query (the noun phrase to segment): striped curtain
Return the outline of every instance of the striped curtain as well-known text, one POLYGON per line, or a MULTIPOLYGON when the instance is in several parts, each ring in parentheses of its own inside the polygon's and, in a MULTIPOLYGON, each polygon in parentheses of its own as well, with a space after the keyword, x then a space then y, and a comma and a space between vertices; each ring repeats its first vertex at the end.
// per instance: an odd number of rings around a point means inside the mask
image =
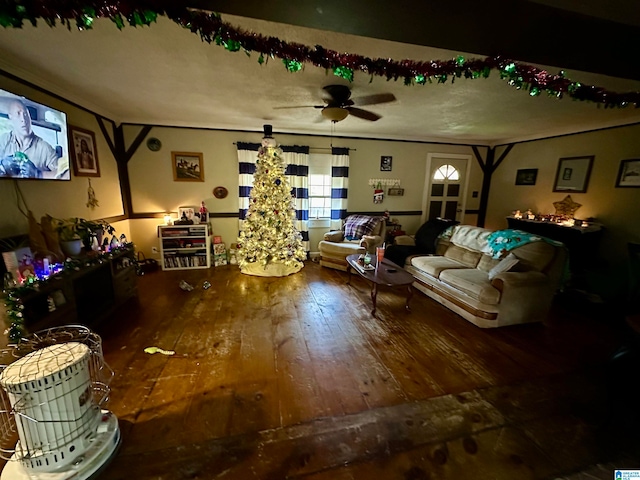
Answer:
POLYGON ((239 190, 238 194, 239 202, 239 233, 248 210, 249 206, 249 198, 251 189, 252 189, 258 151, 260 147, 260 143, 255 143, 237 142, 238 157, 239 165, 239 190))
POLYGON ((331 230, 340 230, 342 227, 342 221, 347 215, 348 176, 349 176, 349 148, 332 147, 331 172, 332 179, 331 192, 331 230))
POLYGON ((309 214, 309 190, 308 186, 309 170, 309 146, 280 146, 283 152, 283 158, 284 162, 287 166, 285 173, 290 186, 296 212, 296 217, 297 221, 295 226, 302 236, 303 247, 309 253, 309 230, 308 226, 309 214))
MULTIPOLYGON (((290 186, 296 212, 296 228, 301 234, 304 248, 309 252, 309 237, 308 226, 309 208, 308 183, 309 147, 303 146, 280 146, 283 152, 283 160, 286 166, 285 175, 290 186)), ((255 143, 237 142, 239 169, 239 232, 248 211, 250 194, 253 184, 257 155, 261 144, 255 143)))

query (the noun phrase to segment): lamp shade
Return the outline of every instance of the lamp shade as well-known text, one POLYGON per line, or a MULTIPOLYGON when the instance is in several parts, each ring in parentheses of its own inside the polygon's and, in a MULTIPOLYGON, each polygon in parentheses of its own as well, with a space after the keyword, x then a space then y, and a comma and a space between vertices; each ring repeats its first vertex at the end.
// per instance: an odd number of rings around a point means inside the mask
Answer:
POLYGON ((345 119, 349 115, 349 111, 345 109, 338 107, 325 107, 321 112, 324 117, 334 122, 337 122, 345 119))

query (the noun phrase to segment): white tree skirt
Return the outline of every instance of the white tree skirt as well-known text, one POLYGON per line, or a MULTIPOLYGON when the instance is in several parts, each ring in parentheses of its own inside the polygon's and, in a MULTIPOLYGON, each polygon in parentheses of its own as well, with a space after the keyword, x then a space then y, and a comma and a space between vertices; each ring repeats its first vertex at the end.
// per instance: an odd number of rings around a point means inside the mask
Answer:
POLYGON ((265 267, 258 263, 246 263, 241 269, 241 273, 255 276, 278 277, 287 276, 296 273, 301 270, 304 265, 301 263, 297 266, 289 266, 279 263, 270 263, 265 267))

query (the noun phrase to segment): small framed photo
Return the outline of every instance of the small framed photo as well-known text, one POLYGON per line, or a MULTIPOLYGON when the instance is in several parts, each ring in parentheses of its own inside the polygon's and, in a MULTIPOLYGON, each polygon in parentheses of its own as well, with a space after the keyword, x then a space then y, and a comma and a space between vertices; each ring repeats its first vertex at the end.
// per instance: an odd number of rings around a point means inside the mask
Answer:
POLYGON ((640 159, 621 160, 621 162, 616 182, 616 187, 631 187, 640 188, 640 159))
POLYGON ((178 220, 183 220, 181 221, 188 220, 193 221, 196 212, 196 208, 191 206, 182 206, 178 208, 178 220))
POLYGON ((534 185, 536 184, 538 169, 518 169, 516 176, 515 185, 534 185))
POLYGON ((587 191, 588 183, 595 156, 582 156, 580 157, 574 157, 560 158, 559 161, 553 191, 556 192, 566 192, 583 193, 587 191))
POLYGON ((69 128, 69 133, 71 149, 71 161, 75 176, 96 177, 100 177, 100 172, 97 153, 95 136, 94 132, 70 125, 69 128))
POLYGON ((172 158, 172 165, 174 177, 174 181, 204 182, 203 159, 203 154, 194 152, 171 152, 172 158))
POLYGON ((392 171, 392 156, 381 156, 380 169, 380 171, 392 171))

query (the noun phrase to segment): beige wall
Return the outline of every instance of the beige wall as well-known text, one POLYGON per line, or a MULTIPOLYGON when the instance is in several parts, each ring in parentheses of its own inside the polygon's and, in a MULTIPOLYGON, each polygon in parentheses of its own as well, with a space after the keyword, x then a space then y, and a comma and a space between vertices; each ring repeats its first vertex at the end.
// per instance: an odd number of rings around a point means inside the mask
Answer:
POLYGON ((90 179, 100 206, 93 210, 86 207, 87 199, 88 179, 84 177, 75 177, 72 172, 71 181, 0 180, 0 203, 2 210, 0 217, 0 238, 27 232, 27 221, 18 208, 14 186, 16 182, 22 192, 28 207, 38 221, 45 213, 57 218, 66 217, 80 217, 92 219, 123 215, 121 195, 116 163, 99 129, 97 121, 93 115, 70 104, 47 95, 0 75, 0 88, 50 106, 66 113, 68 124, 81 127, 93 131, 96 137, 98 158, 101 176, 90 179))
POLYGON ((537 213, 554 213, 553 203, 563 199, 567 194, 563 192, 552 192, 559 159, 565 157, 595 155, 594 163, 586 193, 571 194, 571 198, 582 205, 575 214, 577 218, 595 217, 605 228, 599 254, 603 261, 597 265, 591 280, 593 288, 607 297, 613 297, 623 288, 628 275, 626 260, 627 242, 640 242, 640 188, 616 188, 615 184, 620 163, 624 159, 640 158, 640 126, 632 126, 519 144, 514 147, 508 157, 493 175, 486 226, 493 229, 507 228, 505 217, 515 209, 525 210, 530 208, 537 213), (536 186, 515 186, 516 170, 524 168, 539 168, 536 186))
MULTIPOLYGON (((154 127, 146 138, 157 137, 162 143, 161 151, 151 152, 144 144, 129 161, 129 167, 134 213, 177 212, 178 206, 198 206, 203 199, 211 213, 238 213, 237 141, 260 143, 260 133, 216 131, 178 128, 154 127), (173 182, 171 151, 203 153, 205 182, 173 182), (229 194, 225 199, 216 199, 211 192, 217 185, 228 188, 229 194)), ((350 147, 349 211, 383 212, 387 209, 401 222, 405 230, 414 233, 420 224, 420 216, 397 216, 394 212, 421 210, 427 154, 431 152, 472 154, 470 147, 402 142, 353 139, 333 139, 334 146, 350 147), (406 195, 395 197, 386 196, 381 205, 373 204, 373 191, 368 182, 369 178, 388 178, 399 179, 406 195), (392 172, 380 172, 380 159, 382 155, 393 157, 392 172)), ((162 219, 135 220, 132 233, 139 248, 149 256, 153 246, 158 246, 156 227, 162 219)), ((307 145, 313 148, 326 149, 332 144, 329 137, 302 136, 278 134, 276 129, 275 138, 281 145, 307 145)), ((214 218, 210 220, 215 234, 221 236, 227 245, 236 241, 238 230, 237 218, 214 218)), ((472 161, 470 186, 479 191, 481 181, 480 171, 476 162, 472 161)), ((310 249, 314 251, 327 228, 310 229, 310 249)), ((141 129, 137 126, 124 126, 126 143, 130 144, 141 129)), ((469 198, 467 208, 478 209, 478 199, 469 198)), ((331 150, 317 150, 329 153, 331 150)))

